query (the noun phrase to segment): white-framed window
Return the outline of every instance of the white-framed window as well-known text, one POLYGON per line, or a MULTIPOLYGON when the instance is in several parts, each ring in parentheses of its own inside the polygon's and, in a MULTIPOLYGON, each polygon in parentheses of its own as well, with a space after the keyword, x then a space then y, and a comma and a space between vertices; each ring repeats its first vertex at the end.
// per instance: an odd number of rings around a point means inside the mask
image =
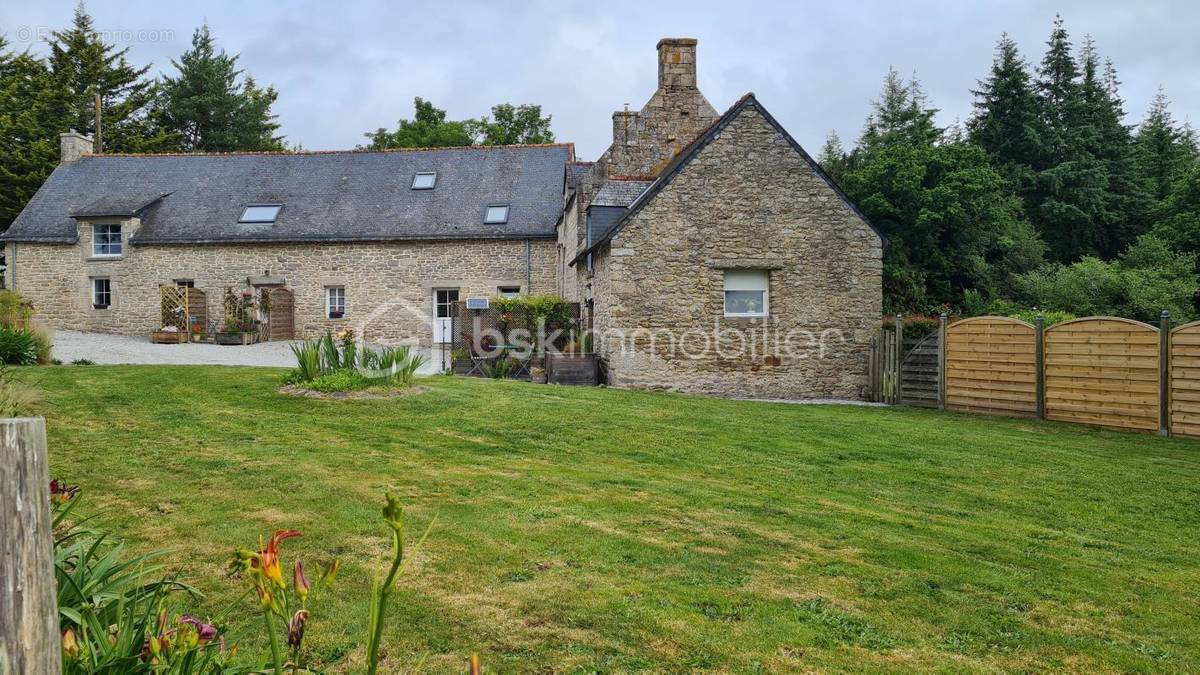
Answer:
POLYGON ((502 286, 498 288, 498 292, 501 297, 510 299, 518 297, 522 289, 518 286, 502 286))
POLYGON ((339 319, 345 317, 346 305, 346 296, 344 286, 330 286, 326 288, 326 317, 332 319, 339 319))
POLYGON ((114 257, 121 256, 123 251, 120 224, 93 224, 93 256, 100 257, 114 257))
POLYGON ((490 205, 486 207, 484 219, 484 224, 503 224, 508 222, 509 212, 509 205, 490 205))
POLYGON ((459 289, 437 289, 435 292, 435 317, 439 319, 450 319, 453 315, 453 305, 459 301, 459 289))
POLYGON ((414 175, 411 188, 414 190, 430 190, 434 188, 436 184, 437 176, 437 172, 419 172, 414 175))
POLYGON ((769 314, 769 274, 767 270, 731 269, 724 272, 724 315, 730 317, 763 317, 769 314))
POLYGON ((94 309, 106 309, 110 308, 112 300, 112 288, 110 279, 106 278, 92 278, 92 300, 94 309))

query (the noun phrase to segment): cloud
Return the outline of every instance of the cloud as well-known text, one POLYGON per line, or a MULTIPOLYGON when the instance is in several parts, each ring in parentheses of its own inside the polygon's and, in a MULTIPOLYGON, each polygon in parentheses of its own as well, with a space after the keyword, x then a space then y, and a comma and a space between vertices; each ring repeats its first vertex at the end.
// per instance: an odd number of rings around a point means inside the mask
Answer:
MULTIPOLYGON (((188 46, 193 29, 206 20, 224 49, 241 53, 241 67, 281 91, 276 110, 289 141, 311 149, 349 148, 361 142, 363 133, 412 115, 412 97, 428 98, 457 118, 484 115, 498 102, 541 103, 560 139, 576 142, 581 157, 594 158, 608 145, 612 112, 626 103, 638 108, 653 92, 656 76, 654 45, 661 36, 699 37, 699 85, 719 110, 747 91, 753 91, 803 144, 816 151, 828 131, 835 130, 848 142, 855 139, 888 66, 920 77, 946 124, 971 114, 970 89, 986 74, 999 33, 1009 31, 1032 64, 1040 59, 1056 8, 1063 13, 1076 44, 1088 33, 1119 68, 1130 123, 1138 122, 1159 85, 1165 86, 1177 117, 1197 119, 1200 108, 1200 43, 1191 34, 1200 21, 1200 2, 1141 3, 1064 0, 1054 9, 1034 0, 978 3, 908 2, 827 3, 694 1, 683 5, 645 2, 489 2, 393 3, 380 0, 275 4, 223 0, 183 6, 145 0, 95 0, 88 5, 98 28, 160 31, 155 40, 131 40, 130 58, 162 70, 188 46)), ((0 26, 15 46, 44 51, 44 45, 16 39, 21 28, 43 31, 68 25, 75 0, 13 4, 0 8, 0 26)))

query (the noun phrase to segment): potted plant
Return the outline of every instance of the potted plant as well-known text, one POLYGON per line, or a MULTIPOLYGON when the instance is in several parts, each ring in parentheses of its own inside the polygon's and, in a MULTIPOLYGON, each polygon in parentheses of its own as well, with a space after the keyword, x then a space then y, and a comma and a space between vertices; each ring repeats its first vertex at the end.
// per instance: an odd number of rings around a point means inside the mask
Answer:
POLYGON ((231 316, 226 319, 225 325, 215 336, 216 343, 222 345, 248 345, 253 343, 255 335, 255 322, 231 316))

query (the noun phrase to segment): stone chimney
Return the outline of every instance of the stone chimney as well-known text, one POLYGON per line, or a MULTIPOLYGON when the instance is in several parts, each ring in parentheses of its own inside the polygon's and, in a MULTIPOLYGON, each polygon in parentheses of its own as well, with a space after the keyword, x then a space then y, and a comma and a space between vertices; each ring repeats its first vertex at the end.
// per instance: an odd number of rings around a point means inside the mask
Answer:
POLYGON ((60 163, 64 164, 74 162, 81 158, 82 155, 92 153, 94 149, 93 139, 72 129, 71 131, 60 134, 60 163))
POLYGON ((696 52, 697 40, 692 38, 663 38, 657 43, 658 59, 658 90, 696 89, 697 85, 696 68, 696 52))
POLYGON ((716 119, 717 113, 697 88, 696 61, 697 40, 692 38, 663 38, 657 43, 658 61, 658 88, 648 102, 638 111, 623 110, 613 113, 613 142, 602 162, 607 176, 655 176, 674 155, 716 119))

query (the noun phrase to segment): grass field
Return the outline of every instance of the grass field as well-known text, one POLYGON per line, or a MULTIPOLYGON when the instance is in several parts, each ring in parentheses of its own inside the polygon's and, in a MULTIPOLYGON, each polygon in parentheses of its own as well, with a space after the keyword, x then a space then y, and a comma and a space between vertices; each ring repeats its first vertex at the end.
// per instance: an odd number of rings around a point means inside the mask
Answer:
MULTIPOLYGON (((370 579, 385 564, 388 539, 378 515, 385 489, 399 494, 417 531, 438 514, 435 528, 400 584, 384 645, 387 670, 399 670, 427 655, 426 672, 461 671, 469 653, 479 651, 492 672, 896 670, 993 671, 1196 671, 1200 663, 1200 443, 1072 426, 900 409, 794 406, 617 390, 566 388, 448 377, 424 380, 428 393, 387 401, 325 401, 291 398, 275 393, 282 370, 207 367, 62 367, 24 370, 44 388, 53 474, 84 487, 87 510, 103 512, 112 529, 138 549, 166 547, 171 567, 206 593, 200 612, 216 613, 244 588, 222 572, 233 551, 280 527, 295 527, 305 535, 284 544, 284 560, 342 557, 337 598, 317 610, 307 638, 316 662, 334 671, 352 670, 363 661, 370 579)), ((258 627, 249 604, 231 617, 236 624, 258 627)))

